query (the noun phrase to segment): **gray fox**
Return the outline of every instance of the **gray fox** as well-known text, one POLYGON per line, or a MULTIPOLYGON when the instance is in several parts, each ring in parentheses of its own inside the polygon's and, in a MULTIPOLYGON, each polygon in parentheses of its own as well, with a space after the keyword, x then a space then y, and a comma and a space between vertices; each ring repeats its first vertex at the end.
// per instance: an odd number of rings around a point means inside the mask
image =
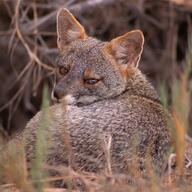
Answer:
MULTIPOLYGON (((171 141, 168 127, 169 115, 163 108, 156 92, 138 68, 139 61, 143 50, 144 39, 143 34, 140 30, 135 30, 127 33, 108 42, 103 42, 88 36, 81 25, 67 9, 62 9, 58 11, 57 20, 57 42, 60 54, 57 60, 57 66, 55 70, 56 76, 56 80, 52 94, 53 99, 60 102, 48 108, 48 112, 51 118, 46 130, 48 137, 48 145, 46 155, 46 163, 52 165, 69 165, 75 169, 99 173, 108 170, 114 173, 129 173, 133 165, 143 172, 149 164, 155 172, 161 175, 165 170, 171 141)), ((25 148, 27 160, 30 162, 35 158, 35 147, 36 133, 39 127, 39 123, 43 120, 41 111, 36 116, 31 119, 22 133, 18 136, 16 140, 25 139, 25 148)))

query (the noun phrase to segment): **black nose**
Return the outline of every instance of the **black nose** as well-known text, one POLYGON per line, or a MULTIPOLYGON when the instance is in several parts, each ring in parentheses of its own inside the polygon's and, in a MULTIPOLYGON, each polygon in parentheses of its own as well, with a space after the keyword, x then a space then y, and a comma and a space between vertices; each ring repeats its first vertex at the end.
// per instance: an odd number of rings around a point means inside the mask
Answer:
POLYGON ((64 93, 63 90, 61 88, 55 87, 54 91, 53 89, 53 94, 54 98, 58 100, 61 99, 62 99, 63 95, 64 97, 64 93))
POLYGON ((53 94, 54 98, 58 100, 60 98, 58 92, 57 92, 54 90, 53 94))

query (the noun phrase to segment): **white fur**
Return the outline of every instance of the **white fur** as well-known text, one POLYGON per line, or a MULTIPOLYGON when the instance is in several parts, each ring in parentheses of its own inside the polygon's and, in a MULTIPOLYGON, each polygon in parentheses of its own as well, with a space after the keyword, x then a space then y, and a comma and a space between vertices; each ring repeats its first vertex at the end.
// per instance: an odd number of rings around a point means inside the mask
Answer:
POLYGON ((63 100, 67 103, 65 104, 71 105, 69 104, 74 104, 75 102, 75 98, 71 95, 67 95, 63 98, 65 99, 61 99, 63 100))

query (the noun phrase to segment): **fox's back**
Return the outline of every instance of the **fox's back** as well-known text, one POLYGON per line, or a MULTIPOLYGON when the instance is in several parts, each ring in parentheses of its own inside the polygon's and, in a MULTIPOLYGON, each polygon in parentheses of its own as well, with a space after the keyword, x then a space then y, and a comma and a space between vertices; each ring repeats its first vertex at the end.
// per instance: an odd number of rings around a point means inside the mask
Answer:
MULTIPOLYGON (((107 159, 106 154, 108 149, 111 156, 111 162, 112 170, 119 172, 123 172, 128 173, 131 163, 137 159, 138 163, 138 168, 144 168, 144 164, 152 158, 154 168, 160 172, 164 171, 166 164, 166 154, 168 150, 170 142, 167 127, 167 114, 162 108, 160 104, 154 102, 148 99, 132 95, 122 99, 121 98, 113 99, 97 102, 87 106, 81 107, 59 104, 52 106, 49 110, 52 121, 47 129, 49 130, 50 142, 48 139, 48 143, 50 148, 48 158, 48 162, 52 164, 69 164, 70 161, 73 167, 89 171, 102 171, 107 169, 107 159), (69 144, 71 146, 65 146, 69 144)), ((33 130, 35 135, 35 131, 34 127, 38 127, 38 122, 41 121, 41 118, 42 112, 30 121, 26 129, 26 136, 29 149, 34 142, 30 132, 33 130)), ((29 158, 34 152, 30 151, 29 158)))

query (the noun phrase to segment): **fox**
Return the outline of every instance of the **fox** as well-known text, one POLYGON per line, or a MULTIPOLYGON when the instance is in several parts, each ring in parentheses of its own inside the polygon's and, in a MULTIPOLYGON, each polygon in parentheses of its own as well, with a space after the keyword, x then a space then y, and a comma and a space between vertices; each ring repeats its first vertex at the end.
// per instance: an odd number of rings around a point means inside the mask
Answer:
MULTIPOLYGON (((49 165, 60 165, 69 166, 76 170, 81 170, 91 172, 101 173, 109 170, 113 173, 117 173, 130 174, 133 166, 138 168, 139 171, 144 172, 149 165, 157 175, 162 175, 166 170, 169 151, 170 151, 171 141, 169 126, 170 115, 164 108, 157 93, 154 88, 143 73, 138 68, 144 44, 144 36, 142 30, 134 30, 126 33, 107 42, 101 41, 95 38, 88 36, 84 28, 68 9, 62 8, 58 11, 56 20, 57 26, 57 43, 59 54, 56 62, 55 73, 55 82, 52 93, 52 98, 56 103, 47 109, 51 119, 46 125, 45 134, 48 135, 45 163, 49 165)), ((30 120, 24 130, 19 134, 15 140, 19 141, 25 138, 25 151, 27 162, 30 164, 35 158, 36 142, 38 130, 41 129, 40 122, 44 121, 42 111, 40 111, 30 120)))

